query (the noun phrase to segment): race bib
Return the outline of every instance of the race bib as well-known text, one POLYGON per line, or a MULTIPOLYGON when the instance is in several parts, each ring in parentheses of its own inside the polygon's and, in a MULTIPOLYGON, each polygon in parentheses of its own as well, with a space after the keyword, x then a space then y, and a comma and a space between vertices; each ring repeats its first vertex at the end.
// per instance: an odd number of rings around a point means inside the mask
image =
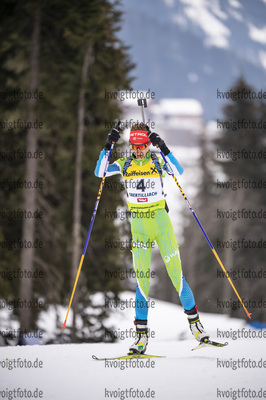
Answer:
POLYGON ((164 199, 164 197, 160 174, 152 160, 145 165, 141 166, 137 165, 132 162, 133 165, 130 165, 127 169, 124 175, 125 184, 127 191, 127 196, 128 202, 138 205, 157 202, 164 199))

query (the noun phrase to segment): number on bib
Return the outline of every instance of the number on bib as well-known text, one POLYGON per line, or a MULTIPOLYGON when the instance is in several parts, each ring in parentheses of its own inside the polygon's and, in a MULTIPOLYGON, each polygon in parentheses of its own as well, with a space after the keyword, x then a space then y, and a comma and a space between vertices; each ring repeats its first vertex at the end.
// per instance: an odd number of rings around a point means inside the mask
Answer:
POLYGON ((136 188, 139 190, 142 190, 144 193, 145 189, 144 179, 141 179, 137 184, 136 188))

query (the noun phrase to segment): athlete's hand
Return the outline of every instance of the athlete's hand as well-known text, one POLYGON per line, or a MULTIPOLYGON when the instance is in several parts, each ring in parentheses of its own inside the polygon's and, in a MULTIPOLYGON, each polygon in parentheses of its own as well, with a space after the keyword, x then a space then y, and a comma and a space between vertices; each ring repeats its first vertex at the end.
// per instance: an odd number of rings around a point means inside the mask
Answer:
POLYGON ((121 127, 115 127, 117 128, 113 128, 108 135, 106 143, 104 147, 105 150, 110 150, 111 148, 112 143, 116 143, 119 139, 120 137, 119 133, 121 129, 119 128, 121 127))
POLYGON ((169 154, 170 152, 170 151, 163 140, 161 138, 157 133, 153 132, 149 134, 149 137, 153 146, 159 147, 161 151, 162 151, 165 156, 169 154))

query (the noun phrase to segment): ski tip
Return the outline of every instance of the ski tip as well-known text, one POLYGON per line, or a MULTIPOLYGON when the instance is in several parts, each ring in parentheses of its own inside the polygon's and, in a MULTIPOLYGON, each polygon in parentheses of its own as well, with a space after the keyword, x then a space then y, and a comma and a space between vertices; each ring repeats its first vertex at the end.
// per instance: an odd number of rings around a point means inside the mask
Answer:
POLYGON ((94 360, 98 360, 98 358, 94 355, 92 355, 92 357, 94 360))
POLYGON ((61 324, 61 326, 64 331, 66 324, 66 320, 62 326, 61 324))
POLYGON ((222 343, 211 341, 205 341, 200 343, 199 344, 199 345, 194 348, 191 349, 191 351, 194 351, 200 349, 204 347, 224 347, 228 345, 229 344, 228 342, 222 343))

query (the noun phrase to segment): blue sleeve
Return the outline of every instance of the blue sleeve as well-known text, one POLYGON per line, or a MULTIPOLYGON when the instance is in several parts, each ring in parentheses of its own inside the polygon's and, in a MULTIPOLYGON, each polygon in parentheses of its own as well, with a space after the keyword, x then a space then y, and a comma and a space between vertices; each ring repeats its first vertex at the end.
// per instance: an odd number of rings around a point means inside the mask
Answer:
POLYGON ((171 167, 172 167, 174 171, 173 171, 175 174, 175 169, 177 170, 180 175, 182 175, 184 170, 183 168, 175 157, 171 151, 166 157, 166 160, 167 158, 169 162, 171 167))
MULTIPOLYGON (((98 160, 96 166, 94 173, 97 177, 103 177, 104 173, 104 171, 108 157, 108 150, 104 150, 104 148, 101 152, 98 160)), ((106 177, 111 176, 117 174, 118 174, 121 172, 119 164, 117 164, 116 162, 108 166, 106 177)))

